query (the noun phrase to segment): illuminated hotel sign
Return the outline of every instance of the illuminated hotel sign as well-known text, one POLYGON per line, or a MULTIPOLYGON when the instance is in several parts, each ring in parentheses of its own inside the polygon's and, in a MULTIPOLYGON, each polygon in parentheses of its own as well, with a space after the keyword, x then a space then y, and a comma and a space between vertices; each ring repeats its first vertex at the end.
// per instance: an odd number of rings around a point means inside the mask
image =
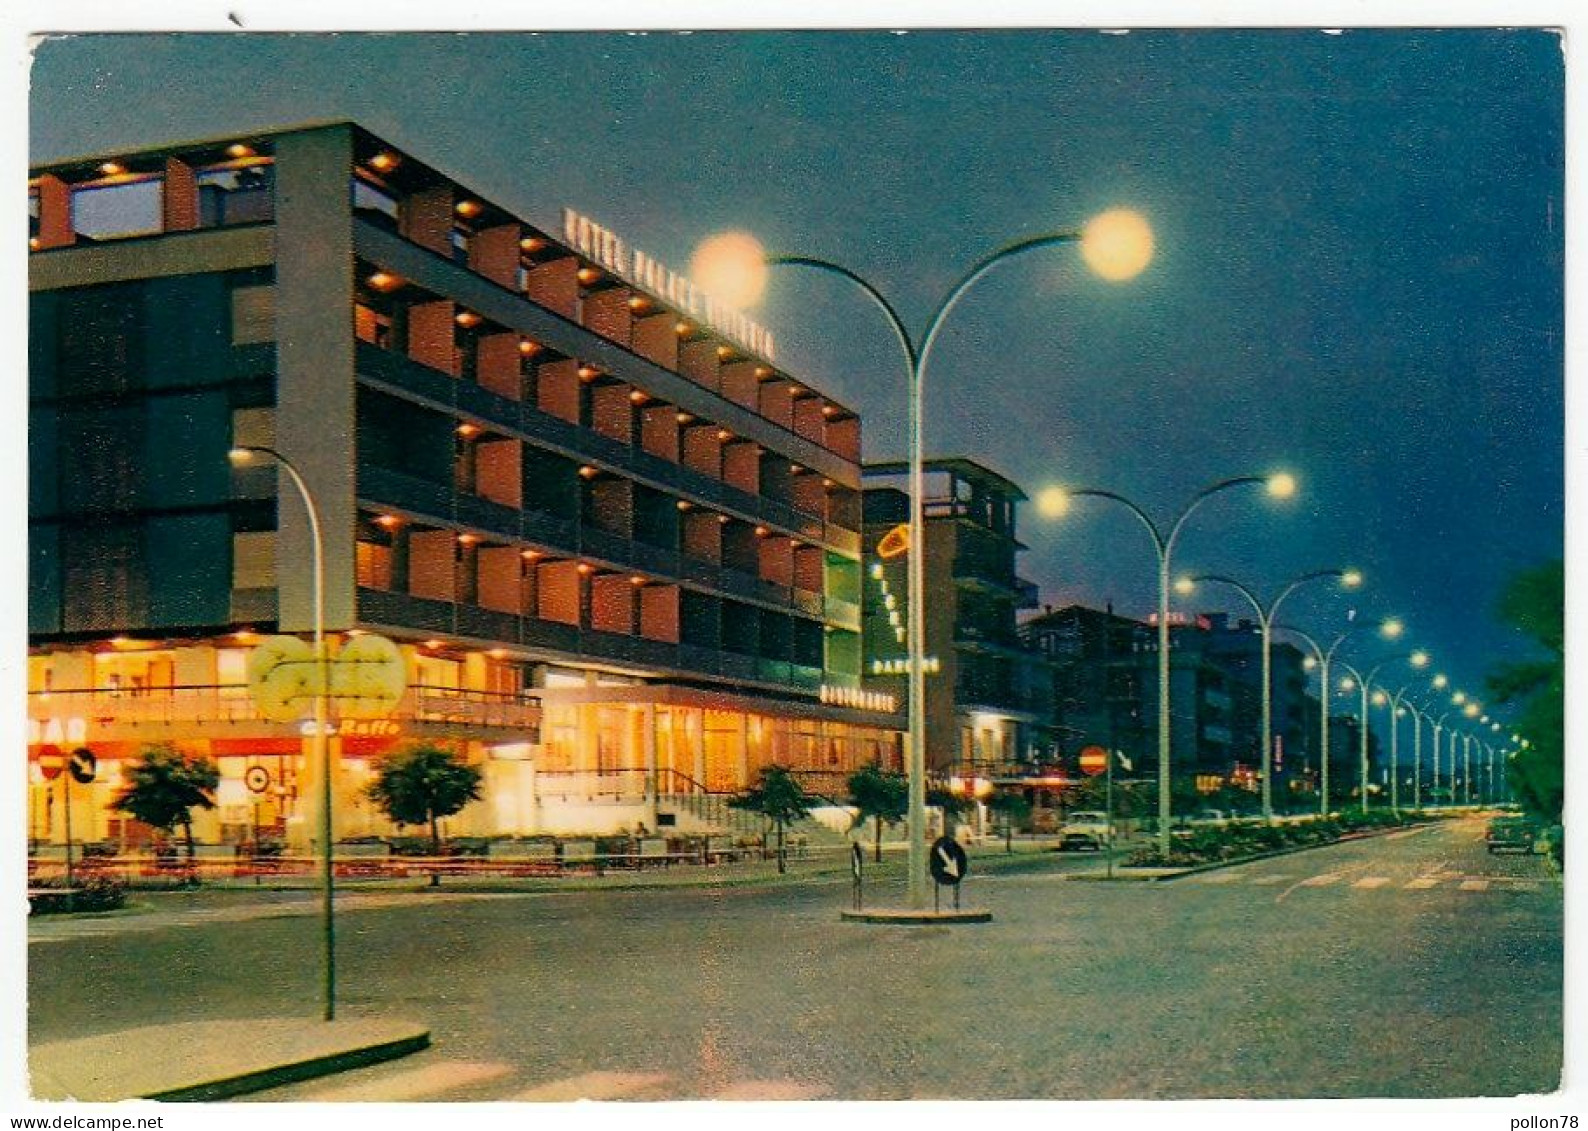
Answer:
POLYGON ((569 207, 563 210, 563 241, 583 256, 613 272, 655 297, 673 305, 768 360, 775 360, 775 345, 772 333, 740 312, 714 299, 688 279, 624 240, 616 234, 569 207))
POLYGON ((867 691, 845 686, 823 684, 820 689, 820 702, 831 705, 849 707, 864 710, 892 713, 896 710, 896 701, 894 696, 884 693, 867 691))
MULTIPOLYGON (((871 673, 875 675, 903 675, 909 672, 909 657, 872 660, 871 673)), ((923 659, 922 667, 925 674, 937 674, 942 670, 939 657, 929 656, 923 659)))

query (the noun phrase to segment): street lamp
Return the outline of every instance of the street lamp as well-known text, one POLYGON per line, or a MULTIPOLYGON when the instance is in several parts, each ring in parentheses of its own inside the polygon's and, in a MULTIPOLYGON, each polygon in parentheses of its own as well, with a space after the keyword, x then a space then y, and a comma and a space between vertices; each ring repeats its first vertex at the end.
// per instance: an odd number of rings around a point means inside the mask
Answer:
POLYGON ((1421 770, 1421 723, 1422 713, 1405 697, 1412 685, 1407 683, 1387 698, 1390 706, 1391 716, 1391 808, 1398 811, 1398 718, 1402 712, 1410 713, 1414 719, 1414 806, 1420 810, 1421 770))
POLYGON ((996 265, 1023 253, 1062 244, 1081 243, 1085 262, 1106 279, 1119 282, 1144 270, 1152 255, 1151 230, 1140 216, 1121 209, 1097 216, 1081 230, 1050 233, 1013 242, 979 260, 950 289, 929 318, 919 349, 893 305, 869 282, 852 270, 832 262, 807 256, 765 255, 753 240, 727 248, 698 265, 702 275, 725 269, 723 259, 740 263, 739 277, 753 279, 756 259, 763 268, 773 266, 803 266, 840 277, 859 287, 885 315, 906 357, 909 401, 908 454, 910 551, 907 564, 908 742, 908 900, 912 909, 924 908, 927 901, 927 868, 925 836, 925 614, 924 439, 923 392, 928 362, 943 322, 969 288, 996 265))
MULTIPOLYGON (((1327 817, 1329 812, 1330 702, 1332 687, 1330 680, 1330 669, 1337 651, 1346 640, 1362 628, 1364 624, 1358 623, 1338 634, 1326 650, 1312 636, 1293 626, 1278 626, 1281 631, 1289 632, 1305 642, 1313 652, 1304 666, 1320 668, 1320 780, 1320 816, 1327 817)), ((1381 636, 1392 639, 1400 635, 1403 628, 1398 620, 1391 618, 1380 623, 1378 630, 1381 636)))
POLYGON ((1140 520, 1151 536, 1158 558, 1158 721, 1159 849, 1166 857, 1170 848, 1171 786, 1169 608, 1171 562, 1173 548, 1188 518, 1203 503, 1216 494, 1239 486, 1262 485, 1274 499, 1284 500, 1293 497, 1297 489, 1295 477, 1287 473, 1279 472, 1264 476, 1242 476, 1219 481, 1199 491, 1180 511, 1165 536, 1156 522, 1137 504, 1117 493, 1092 489, 1070 491, 1054 486, 1038 495, 1038 509, 1047 517, 1056 518, 1066 514, 1071 500, 1082 497, 1104 498, 1122 504, 1140 520))
MULTIPOLYGON (((1365 675, 1353 666, 1342 661, 1342 665, 1350 674, 1360 692, 1360 803, 1364 813, 1368 808, 1369 764, 1369 698, 1375 677, 1386 665, 1405 659, 1415 668, 1425 667, 1429 661, 1427 653, 1419 650, 1383 658, 1374 664, 1365 675)), ((1343 682, 1342 689, 1350 690, 1343 682)), ((1392 769, 1391 778, 1396 772, 1392 769)))
POLYGON ((1302 574, 1286 584, 1266 607, 1252 590, 1237 580, 1219 575, 1200 575, 1181 579, 1176 584, 1177 591, 1184 595, 1193 592, 1197 583, 1208 582, 1222 584, 1235 589, 1246 599, 1257 615, 1261 638, 1261 720, 1260 724, 1262 791, 1262 811, 1265 824, 1273 822, 1272 789, 1272 757, 1273 745, 1271 688, 1272 634, 1279 607, 1292 592, 1309 582, 1331 577, 1339 579, 1343 589, 1356 589, 1362 584, 1362 575, 1358 570, 1326 569, 1302 574))
POLYGON ((313 702, 312 760, 321 774, 321 808, 319 833, 321 844, 321 873, 323 893, 323 916, 324 1019, 331 1022, 335 1016, 335 944, 333 910, 332 817, 333 791, 327 727, 327 660, 324 643, 324 561, 323 538, 318 509, 305 481, 293 462, 273 448, 261 446, 234 446, 227 454, 233 466, 246 466, 257 457, 273 460, 292 482, 304 505, 311 530, 313 587, 313 652, 316 669, 313 702))

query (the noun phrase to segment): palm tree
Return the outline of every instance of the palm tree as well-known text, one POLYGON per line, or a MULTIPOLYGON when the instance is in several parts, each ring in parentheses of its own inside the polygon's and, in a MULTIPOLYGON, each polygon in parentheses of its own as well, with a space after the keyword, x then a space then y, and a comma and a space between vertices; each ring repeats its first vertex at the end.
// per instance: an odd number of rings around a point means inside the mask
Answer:
MULTIPOLYGON (((481 799, 481 772, 463 761, 450 750, 428 744, 419 744, 399 750, 383 761, 377 769, 375 779, 366 788, 366 795, 397 825, 429 825, 431 837, 431 856, 439 856, 441 851, 439 819, 459 813, 469 802, 481 799)), ((432 870, 431 886, 439 885, 440 873, 432 870)))
POLYGON ((772 821, 776 828, 778 873, 786 873, 784 842, 785 828, 794 821, 804 818, 810 811, 812 800, 791 772, 785 767, 771 765, 762 769, 757 785, 729 801, 731 807, 757 813, 772 821))
POLYGON ((219 782, 219 773, 214 763, 202 755, 186 753, 169 744, 156 744, 143 747, 140 760, 126 771, 126 784, 108 807, 168 834, 179 825, 184 831, 189 865, 194 863, 195 849, 192 828, 192 809, 214 809, 213 793, 219 782))

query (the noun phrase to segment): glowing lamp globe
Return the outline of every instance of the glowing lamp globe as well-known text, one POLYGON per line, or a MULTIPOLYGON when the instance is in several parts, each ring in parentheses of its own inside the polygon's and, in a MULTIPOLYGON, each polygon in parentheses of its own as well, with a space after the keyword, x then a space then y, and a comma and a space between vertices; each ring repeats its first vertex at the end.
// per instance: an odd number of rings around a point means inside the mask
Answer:
POLYGON ((753 306, 760 301, 766 288, 768 272, 763 247, 755 237, 745 232, 729 231, 708 237, 697 248, 691 260, 690 275, 696 286, 716 300, 736 310, 753 306))
POLYGON ((1036 498, 1037 511, 1045 518, 1054 519, 1063 517, 1068 511, 1070 504, 1069 494, 1064 488, 1055 486, 1041 490, 1036 498))
POLYGON ((1123 282, 1141 273, 1151 261, 1154 251, 1154 241, 1151 227, 1139 213, 1126 209, 1115 209, 1097 215, 1087 222, 1081 232, 1081 253, 1089 268, 1100 277, 1111 282, 1123 282))

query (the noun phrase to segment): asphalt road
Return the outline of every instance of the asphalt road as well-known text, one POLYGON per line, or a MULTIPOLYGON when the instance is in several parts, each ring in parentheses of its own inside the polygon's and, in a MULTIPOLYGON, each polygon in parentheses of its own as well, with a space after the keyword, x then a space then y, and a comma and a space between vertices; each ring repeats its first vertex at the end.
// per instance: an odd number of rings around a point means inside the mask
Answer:
MULTIPOLYGON (((972 875, 965 895, 995 912, 990 925, 914 928, 840 923, 848 885, 807 879, 788 886, 484 896, 385 895, 341 918, 342 1013, 408 1018, 431 1025, 435 1047, 402 1061, 267 1093, 258 1098, 427 1100, 744 1098, 931 1099, 961 1098, 1436 1097, 1550 1092, 1559 1082, 1562 1042, 1562 889, 1541 858, 1485 854, 1480 821, 1467 820, 1159 883, 1066 883, 1062 874, 972 875)), ((29 946, 30 1040, 41 1041, 192 1018, 317 1014, 316 920, 242 895, 230 909, 213 901, 199 920, 41 936, 29 946)))

